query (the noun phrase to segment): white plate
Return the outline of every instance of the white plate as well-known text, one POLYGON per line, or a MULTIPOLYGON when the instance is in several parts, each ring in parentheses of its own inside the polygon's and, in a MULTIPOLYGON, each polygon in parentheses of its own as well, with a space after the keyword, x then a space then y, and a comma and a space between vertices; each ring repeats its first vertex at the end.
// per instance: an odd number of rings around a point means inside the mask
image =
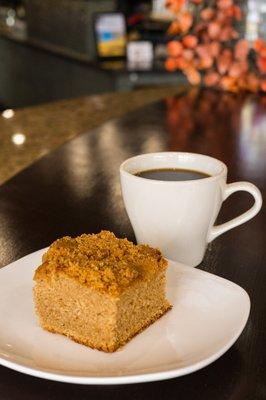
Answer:
POLYGON ((35 268, 39 265, 44 250, 40 250, 21 259, 0 270, 0 365, 34 376, 58 381, 85 384, 117 384, 161 380, 181 376, 197 370, 211 363, 227 351, 238 338, 247 321, 250 308, 250 301, 246 292, 236 284, 200 270, 171 262, 168 271, 168 297, 174 308, 116 353, 104 353, 75 343, 63 336, 46 332, 39 327, 35 316, 32 298, 32 279, 35 268))

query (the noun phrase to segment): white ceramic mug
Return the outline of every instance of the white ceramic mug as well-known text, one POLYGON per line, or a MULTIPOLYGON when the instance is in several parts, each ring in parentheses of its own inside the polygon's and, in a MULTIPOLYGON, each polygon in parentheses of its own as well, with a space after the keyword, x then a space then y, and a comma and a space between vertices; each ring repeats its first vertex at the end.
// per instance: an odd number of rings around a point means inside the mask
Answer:
POLYGON ((262 204, 262 196, 257 187, 247 182, 226 183, 227 175, 227 168, 225 164, 214 158, 205 155, 181 152, 162 152, 145 154, 130 158, 121 164, 120 173, 122 192, 124 203, 138 243, 145 243, 161 249, 165 257, 182 262, 191 266, 197 266, 203 259, 207 244, 221 234, 251 219, 259 212, 262 204), (254 205, 247 211, 241 215, 220 225, 214 226, 215 221, 224 200, 236 191, 248 191, 255 199, 254 205), (211 176, 206 178, 184 181, 164 181, 148 179, 133 175, 141 171, 161 168, 179 168, 203 172, 211 176))

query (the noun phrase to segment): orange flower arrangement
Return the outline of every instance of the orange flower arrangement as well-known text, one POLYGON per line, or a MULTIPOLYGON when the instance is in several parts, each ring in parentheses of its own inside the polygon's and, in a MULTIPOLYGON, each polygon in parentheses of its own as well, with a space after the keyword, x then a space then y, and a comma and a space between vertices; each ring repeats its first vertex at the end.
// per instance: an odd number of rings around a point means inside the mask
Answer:
POLYGON ((233 92, 244 90, 255 92, 260 90, 266 92, 266 43, 261 39, 257 39, 251 47, 246 39, 239 39, 239 33, 234 29, 235 23, 242 20, 242 12, 235 0, 217 0, 208 5, 205 0, 166 0, 166 7, 177 16, 170 26, 167 33, 171 38, 167 45, 168 57, 164 65, 168 71, 182 70, 189 82, 194 85, 203 84, 209 87, 213 86, 233 92))

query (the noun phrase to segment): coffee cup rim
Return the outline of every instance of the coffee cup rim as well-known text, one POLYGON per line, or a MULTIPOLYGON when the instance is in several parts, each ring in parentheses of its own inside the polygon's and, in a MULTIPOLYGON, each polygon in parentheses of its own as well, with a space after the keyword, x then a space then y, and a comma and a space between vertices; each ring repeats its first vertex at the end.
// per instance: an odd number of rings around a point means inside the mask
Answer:
POLYGON ((134 156, 129 158, 122 162, 119 169, 121 175, 127 176, 138 181, 145 181, 147 184, 147 180, 151 184, 175 185, 186 184, 200 184, 204 182, 207 183, 218 179, 223 176, 227 176, 227 166, 221 161, 213 157, 203 154, 199 153, 187 152, 169 152, 159 152, 145 153, 134 156), (170 156, 168 157, 179 155, 196 157, 205 158, 210 161, 214 162, 220 165, 221 168, 219 172, 215 173, 208 177, 201 178, 194 180, 170 181, 156 180, 144 178, 140 176, 136 176, 132 171, 132 173, 126 170, 125 168, 127 164, 135 159, 140 159, 144 157, 152 157, 160 155, 170 156))

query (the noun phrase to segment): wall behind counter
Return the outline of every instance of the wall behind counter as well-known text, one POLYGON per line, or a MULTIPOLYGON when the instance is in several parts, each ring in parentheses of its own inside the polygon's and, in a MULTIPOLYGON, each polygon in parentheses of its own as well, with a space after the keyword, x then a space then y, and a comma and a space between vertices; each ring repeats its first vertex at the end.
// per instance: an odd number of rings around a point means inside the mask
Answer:
POLYGON ((13 41, 5 37, 0 37, 0 102, 7 107, 19 107, 51 101, 59 99, 69 98, 84 95, 90 93, 101 93, 115 90, 115 83, 112 75, 87 64, 83 64, 70 59, 66 59, 50 52, 13 41))
POLYGON ((121 61, 107 64, 89 61, 85 55, 72 52, 68 49, 54 46, 45 42, 40 42, 29 39, 16 39, 11 35, 3 34, 0 28, 0 104, 7 108, 15 108, 86 95, 118 91, 128 91, 138 88, 162 85, 172 85, 177 86, 184 84, 184 76, 179 73, 167 73, 163 68, 153 65, 150 70, 134 71, 127 68, 126 63, 121 61))

